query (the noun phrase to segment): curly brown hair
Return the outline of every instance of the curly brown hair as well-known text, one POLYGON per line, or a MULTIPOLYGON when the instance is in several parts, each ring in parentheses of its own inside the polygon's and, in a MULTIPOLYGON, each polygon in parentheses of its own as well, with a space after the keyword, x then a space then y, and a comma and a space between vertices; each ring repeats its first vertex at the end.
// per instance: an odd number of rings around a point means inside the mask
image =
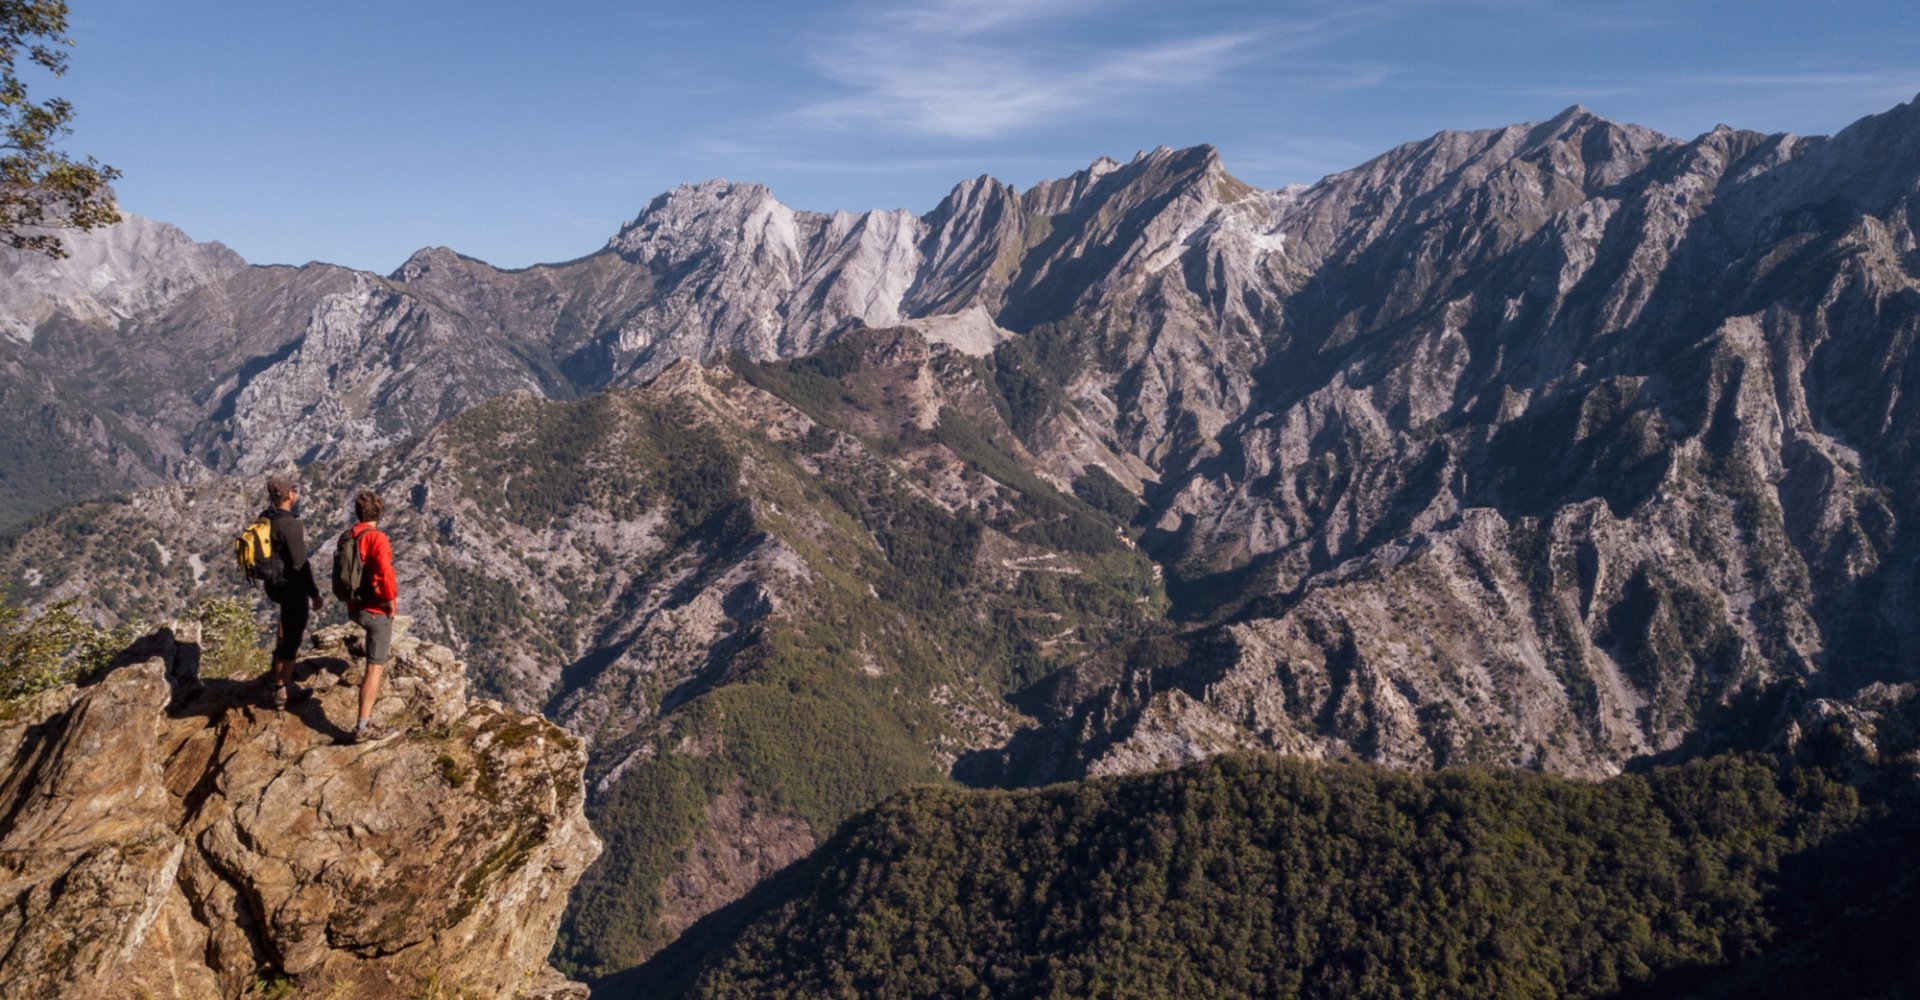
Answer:
POLYGON ((353 502, 356 520, 364 522, 376 522, 384 512, 384 504, 380 497, 372 490, 362 489, 357 492, 353 502))

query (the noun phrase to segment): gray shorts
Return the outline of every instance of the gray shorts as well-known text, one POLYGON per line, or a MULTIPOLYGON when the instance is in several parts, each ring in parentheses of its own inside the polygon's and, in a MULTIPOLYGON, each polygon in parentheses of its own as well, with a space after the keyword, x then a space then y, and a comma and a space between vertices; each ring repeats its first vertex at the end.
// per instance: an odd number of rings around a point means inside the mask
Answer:
POLYGON ((392 616, 364 610, 352 612, 350 620, 363 628, 366 634, 366 659, 369 664, 383 664, 387 662, 391 646, 393 630, 392 616))

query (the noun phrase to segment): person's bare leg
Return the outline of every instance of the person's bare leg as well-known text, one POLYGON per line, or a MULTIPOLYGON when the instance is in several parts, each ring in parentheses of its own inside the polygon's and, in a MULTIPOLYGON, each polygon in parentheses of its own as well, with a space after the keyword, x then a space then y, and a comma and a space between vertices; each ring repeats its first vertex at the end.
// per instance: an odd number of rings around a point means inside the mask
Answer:
POLYGON ((370 720, 372 711, 378 696, 378 692, 384 673, 385 663, 369 663, 366 668, 366 673, 360 688, 358 721, 364 723, 370 720))

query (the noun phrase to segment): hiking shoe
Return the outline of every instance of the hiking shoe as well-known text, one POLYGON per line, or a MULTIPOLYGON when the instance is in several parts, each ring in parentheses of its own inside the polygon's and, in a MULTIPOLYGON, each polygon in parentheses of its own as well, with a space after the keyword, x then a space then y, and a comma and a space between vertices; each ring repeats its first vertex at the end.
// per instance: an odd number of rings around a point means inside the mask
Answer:
POLYGON ((283 711, 290 705, 300 704, 312 695, 310 691, 295 684, 290 683, 283 685, 278 685, 273 688, 271 697, 272 705, 276 711, 283 711))
POLYGON ((395 735, 395 731, 368 720, 360 720, 346 741, 351 744, 366 744, 378 742, 395 735))

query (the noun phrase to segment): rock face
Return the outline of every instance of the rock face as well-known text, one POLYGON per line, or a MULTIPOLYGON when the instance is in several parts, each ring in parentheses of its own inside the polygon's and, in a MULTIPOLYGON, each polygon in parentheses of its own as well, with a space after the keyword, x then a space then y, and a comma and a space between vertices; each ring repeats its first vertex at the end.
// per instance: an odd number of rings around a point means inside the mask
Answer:
POLYGON ((193 681, 199 646, 165 631, 143 642, 98 684, 47 691, 0 729, 0 802, 4 808, 0 991, 8 996, 240 998, 263 981, 290 980, 294 996, 411 997, 431 988, 489 996, 585 997, 545 964, 569 889, 600 848, 582 813, 580 744, 540 719, 467 699, 462 669, 445 648, 399 638, 375 717, 405 732, 372 746, 335 745, 357 711, 356 629, 323 633, 296 669, 316 696, 280 714, 261 706, 259 685, 226 680, 193 681))
POLYGON ((123 222, 92 234, 68 234, 63 238, 70 255, 57 261, 24 251, 0 250, 0 334, 17 341, 31 341, 39 328, 59 316, 71 322, 112 324, 166 308, 198 288, 218 283, 247 267, 239 255, 219 243, 196 244, 175 226, 129 215, 123 222))
POLYGON ((1723 739, 1782 686, 1843 701, 1867 683, 1910 681, 1920 639, 1912 525, 1914 421, 1903 417, 1920 288, 1914 257, 1915 104, 1814 141, 1720 130, 1683 144, 1573 110, 1541 125, 1439 137, 1395 152, 1308 190, 1282 223, 1291 258, 1311 274, 1284 299, 1286 315, 1261 340, 1255 404, 1207 439, 1221 449, 1168 480, 1151 547, 1190 578, 1233 580, 1242 604, 1219 644, 1184 676, 1182 691, 1273 745, 1422 766, 1491 757, 1566 773, 1605 774, 1630 759, 1723 739))

